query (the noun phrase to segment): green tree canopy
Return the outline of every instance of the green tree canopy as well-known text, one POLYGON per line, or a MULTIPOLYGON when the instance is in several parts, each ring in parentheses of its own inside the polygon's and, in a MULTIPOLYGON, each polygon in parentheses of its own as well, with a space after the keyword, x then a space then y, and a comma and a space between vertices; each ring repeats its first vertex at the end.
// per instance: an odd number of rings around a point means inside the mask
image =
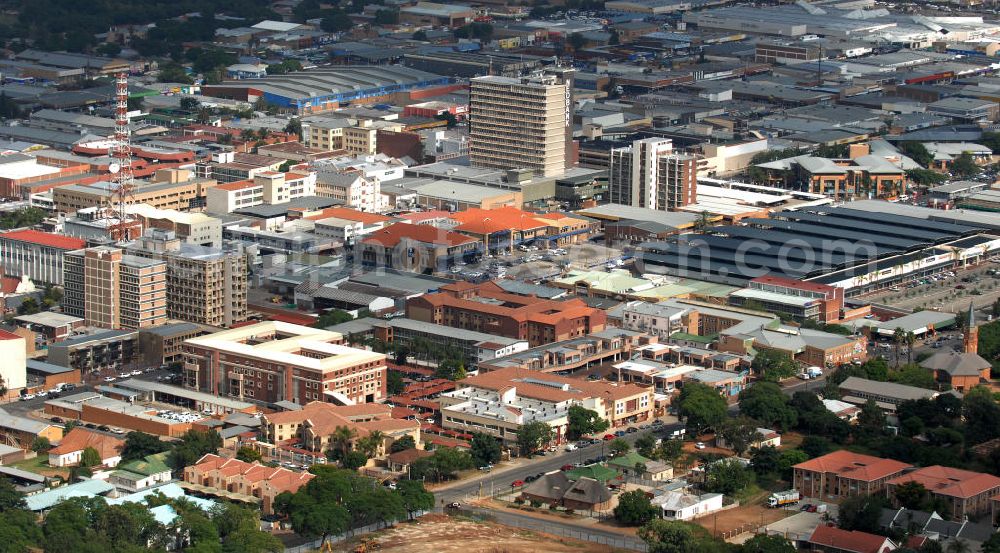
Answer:
POLYGON ((741 491, 754 483, 754 472, 737 459, 729 458, 710 464, 706 472, 705 489, 710 492, 731 495, 741 491))
POLYGON ((727 406, 725 401, 714 388, 700 383, 686 383, 677 399, 678 415, 685 419, 687 428, 692 434, 700 434, 709 429, 715 428, 726 418, 727 406))
POLYGON ((102 464, 102 460, 99 452, 94 448, 88 446, 82 451, 79 466, 88 468, 98 466, 102 464))
POLYGON ((521 455, 526 456, 530 456, 546 446, 551 441, 553 433, 552 429, 547 423, 540 421, 534 421, 521 426, 517 433, 517 442, 521 455))
POLYGON ((604 419, 595 411, 586 408, 580 405, 573 405, 569 407, 567 415, 568 422, 567 429, 567 438, 571 440, 579 440, 583 435, 593 434, 605 431, 609 426, 608 421, 604 419))
POLYGON ((795 426, 798 417, 796 411, 789 404, 789 399, 777 384, 769 382, 759 382, 742 391, 739 396, 739 405, 741 413, 753 419, 761 422, 766 427, 777 427, 781 429, 789 429, 795 426))
POLYGON ((796 553, 797 550, 787 538, 779 535, 757 534, 740 545, 740 553, 796 553))
POLYGON ((498 462, 501 457, 501 448, 498 439, 488 434, 481 432, 474 432, 470 444, 470 451, 474 461, 477 466, 482 466, 491 465, 498 462))
POLYGON ((657 513, 657 509, 652 505, 650 499, 643 490, 634 490, 620 494, 618 504, 613 511, 614 517, 619 523, 631 526, 641 526, 653 520, 657 513))
POLYGON ((792 377, 796 374, 796 365, 790 355, 782 351, 767 349, 762 349, 754 357, 751 363, 751 369, 755 374, 759 375, 766 381, 774 382, 792 377))

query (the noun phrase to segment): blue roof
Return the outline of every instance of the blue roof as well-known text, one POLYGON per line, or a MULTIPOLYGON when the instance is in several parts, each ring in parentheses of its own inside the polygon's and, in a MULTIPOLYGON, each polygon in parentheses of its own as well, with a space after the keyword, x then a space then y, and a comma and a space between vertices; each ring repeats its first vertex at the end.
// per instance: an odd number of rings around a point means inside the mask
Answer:
POLYGON ((215 501, 187 495, 185 491, 181 486, 174 482, 170 482, 165 484, 113 499, 107 500, 108 504, 139 503, 144 503, 148 497, 154 494, 159 493, 168 498, 174 499, 183 498, 193 503, 202 509, 207 511, 216 505, 215 501))
POLYGON ((28 509, 34 511, 40 511, 49 509, 70 498, 77 497, 91 498, 114 490, 114 486, 104 481, 98 480, 84 480, 84 481, 63 486, 33 495, 29 495, 25 499, 28 509))

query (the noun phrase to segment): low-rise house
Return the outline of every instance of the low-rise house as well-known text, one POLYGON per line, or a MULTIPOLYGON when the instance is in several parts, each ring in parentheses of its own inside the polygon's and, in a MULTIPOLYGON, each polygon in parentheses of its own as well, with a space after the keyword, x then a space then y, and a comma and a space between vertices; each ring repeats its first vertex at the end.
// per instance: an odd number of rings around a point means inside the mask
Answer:
MULTIPOLYGON (((749 448, 780 447, 781 443, 781 435, 776 431, 771 429, 758 427, 756 430, 756 435, 750 444, 749 448)), ((716 435, 715 442, 718 447, 727 448, 732 448, 726 441, 724 437, 720 435, 716 435)))
POLYGON ((116 467, 121 459, 121 451, 124 446, 124 441, 106 434, 89 430, 82 427, 75 427, 65 436, 57 446, 50 449, 48 453, 50 466, 65 467, 79 464, 84 450, 91 447, 99 453, 102 465, 109 467, 116 467))
POLYGON ((967 543, 972 551, 976 551, 980 549, 982 543, 989 539, 994 532, 993 526, 988 522, 973 522, 966 520, 956 521, 944 519, 936 512, 917 511, 900 507, 896 509, 882 509, 882 513, 879 519, 879 527, 886 532, 904 532, 914 536, 919 536, 943 542, 957 539, 967 543))
POLYGON ((807 541, 809 548, 813 551, 827 553, 887 553, 897 549, 897 545, 891 540, 885 537, 858 531, 849 531, 834 527, 823 525, 819 525, 807 541))
POLYGON ((839 385, 842 396, 840 400, 861 407, 869 400, 873 400, 888 415, 894 415, 897 407, 905 401, 924 399, 932 399, 941 394, 935 391, 896 383, 875 381, 851 376, 839 385))
POLYGON ((271 468, 256 462, 248 463, 235 459, 227 459, 214 454, 206 454, 194 464, 184 468, 184 482, 200 492, 210 495, 214 493, 223 496, 234 494, 252 501, 259 501, 265 515, 273 514, 273 502, 276 496, 285 491, 294 493, 316 475, 306 472, 298 472, 279 467, 271 468))
POLYGON ((845 450, 839 450, 793 466, 793 486, 803 497, 826 498, 840 498, 861 495, 874 495, 884 491, 888 481, 901 475, 904 471, 912 466, 898 461, 859 454, 845 450))
POLYGON ((718 493, 710 493, 697 495, 676 491, 667 491, 661 495, 655 496, 651 502, 654 506, 660 509, 662 518, 668 520, 687 521, 722 509, 724 496, 718 493))
POLYGON ((386 459, 387 463, 387 467, 390 472, 402 473, 407 472, 409 468, 415 461, 432 456, 434 452, 413 448, 408 449, 389 454, 386 459))
POLYGON ((613 496, 606 486, 601 482, 592 478, 580 477, 573 480, 568 473, 561 471, 556 471, 545 474, 522 490, 522 495, 526 500, 533 501, 580 511, 606 511, 612 507, 613 496))
POLYGON ((888 481, 887 486, 889 498, 894 498, 894 492, 897 487, 908 482, 916 482, 923 485, 932 496, 948 504, 952 520, 976 519, 991 511, 991 499, 1000 492, 1000 478, 988 474, 935 465, 918 469, 888 481))
POLYGON ((168 451, 156 454, 149 455, 141 459, 119 464, 116 471, 112 472, 108 481, 115 486, 119 493, 135 493, 171 480, 171 469, 167 464, 168 451))
POLYGON ((420 443, 420 422, 413 420, 397 419, 391 418, 391 407, 381 404, 362 404, 347 406, 337 406, 326 402, 314 401, 297 410, 266 414, 263 418, 263 436, 268 442, 277 445, 287 442, 295 442, 300 444, 300 448, 308 451, 325 453, 331 445, 331 438, 338 427, 346 427, 354 432, 354 441, 377 432, 381 433, 382 443, 377 446, 376 457, 381 456, 395 440, 408 436, 412 437, 416 443, 420 443))
POLYGON ((0 408, 0 436, 4 437, 5 443, 13 443, 24 449, 29 449, 36 438, 41 437, 47 438, 52 443, 58 443, 62 437, 62 428, 50 423, 9 414, 6 410, 0 408))

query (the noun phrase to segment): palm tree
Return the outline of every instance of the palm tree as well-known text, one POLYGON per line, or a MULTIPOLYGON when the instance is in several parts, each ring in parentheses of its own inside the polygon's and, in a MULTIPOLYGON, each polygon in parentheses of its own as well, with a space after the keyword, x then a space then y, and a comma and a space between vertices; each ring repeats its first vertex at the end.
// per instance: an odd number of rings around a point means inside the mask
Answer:
POLYGON ((334 431, 330 436, 331 450, 338 453, 342 457, 351 451, 351 443, 357 435, 357 431, 353 428, 342 426, 337 426, 334 431))
POLYGON ((901 346, 905 341, 906 337, 906 333, 901 327, 897 327, 894 331, 893 336, 893 341, 895 344, 895 367, 898 368, 899 366, 900 354, 901 346))
POLYGON ((376 430, 369 433, 369 435, 357 441, 357 450, 360 451, 370 458, 375 457, 381 448, 385 438, 385 434, 380 431, 376 430))
POLYGON ((913 347, 916 342, 916 336, 912 331, 908 331, 905 336, 905 342, 907 346, 908 360, 908 364, 913 364, 913 347))

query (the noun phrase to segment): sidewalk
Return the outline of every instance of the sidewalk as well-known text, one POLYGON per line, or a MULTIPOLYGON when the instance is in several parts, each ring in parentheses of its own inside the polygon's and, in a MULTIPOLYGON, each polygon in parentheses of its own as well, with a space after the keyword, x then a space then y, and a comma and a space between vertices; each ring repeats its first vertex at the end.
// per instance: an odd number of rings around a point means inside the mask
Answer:
POLYGON ((632 537, 636 536, 638 528, 634 527, 624 527, 603 523, 594 517, 584 516, 562 516, 549 514, 546 508, 539 508, 533 512, 510 507, 501 502, 490 499, 485 499, 474 503, 475 506, 494 512, 502 512, 529 517, 544 521, 550 521, 575 526, 586 529, 597 529, 632 537))

